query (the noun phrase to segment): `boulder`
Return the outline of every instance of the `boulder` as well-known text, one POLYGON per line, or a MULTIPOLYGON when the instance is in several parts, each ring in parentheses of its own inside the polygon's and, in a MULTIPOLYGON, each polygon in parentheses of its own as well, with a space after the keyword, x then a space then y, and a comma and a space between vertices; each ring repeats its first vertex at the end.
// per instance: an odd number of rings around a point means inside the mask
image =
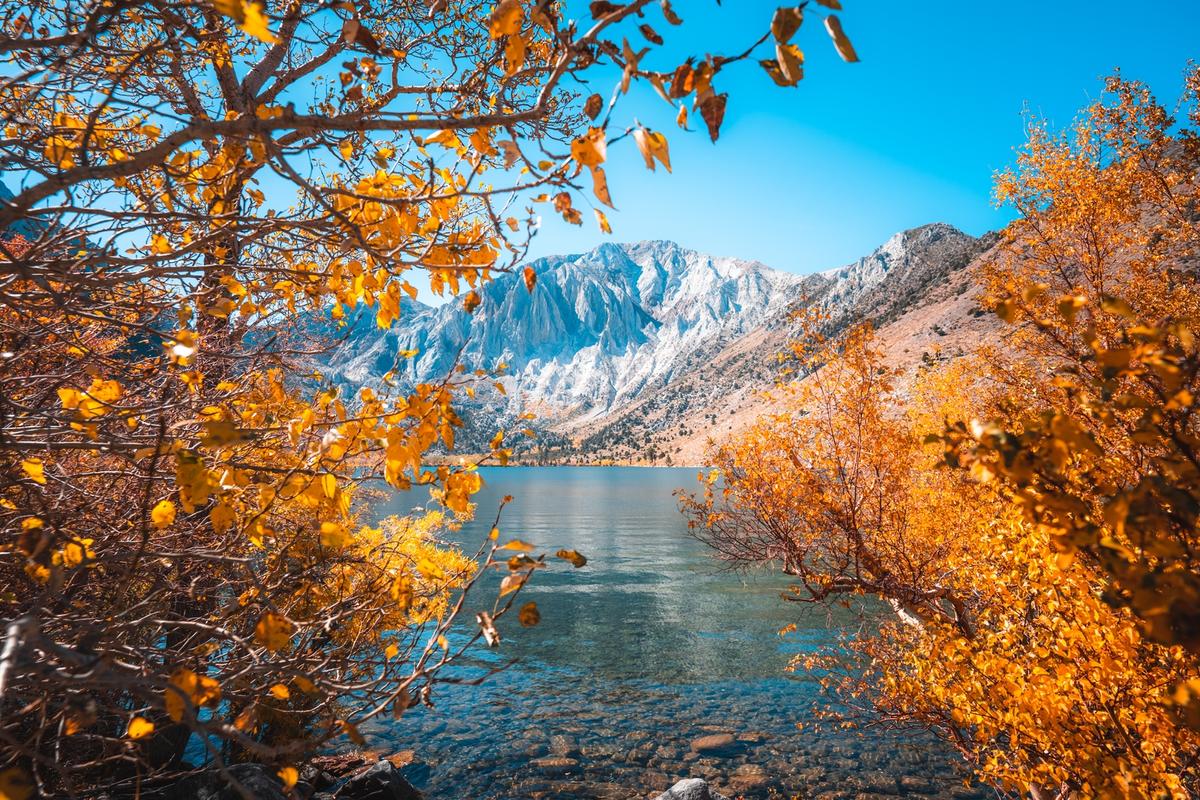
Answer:
POLYGON ((354 775, 334 793, 337 800, 422 800, 422 794, 406 780, 397 767, 383 758, 370 767, 354 775))
POLYGON ((658 796, 655 800, 728 800, 723 796, 712 789, 705 780, 697 778, 681 779, 664 793, 658 796))

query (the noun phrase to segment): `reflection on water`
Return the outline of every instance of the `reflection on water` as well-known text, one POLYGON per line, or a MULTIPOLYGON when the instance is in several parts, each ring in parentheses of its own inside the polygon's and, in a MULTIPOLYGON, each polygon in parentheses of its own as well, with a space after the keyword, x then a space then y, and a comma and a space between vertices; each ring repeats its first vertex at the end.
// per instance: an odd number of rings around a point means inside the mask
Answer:
MULTIPOLYGON (((850 732, 796 731, 817 696, 814 682, 784 673, 790 655, 835 642, 838 618, 821 609, 782 602, 778 596, 786 581, 772 573, 741 575, 720 571, 704 547, 688 536, 672 491, 696 487, 694 469, 523 467, 484 469, 485 488, 478 497, 480 519, 463 528, 460 539, 473 547, 484 539, 501 496, 514 495, 501 523, 502 536, 531 541, 543 552, 565 547, 586 554, 589 564, 578 571, 562 560, 539 572, 520 597, 538 602, 543 622, 533 629, 520 628, 513 617, 501 621, 502 647, 481 655, 477 665, 516 658, 518 663, 480 687, 440 686, 435 709, 414 709, 401 720, 371 730, 372 744, 382 750, 414 749, 422 765, 410 771, 431 798, 648 797, 680 777, 704 777, 734 793, 765 798, 770 791, 831 799, 900 795, 972 797, 946 748, 918 737, 871 738, 850 732), (696 738, 732 733, 734 742, 696 753, 696 738), (776 632, 793 621, 799 630, 783 639, 776 632)), ((425 499, 400 494, 383 512, 402 513, 425 499)))

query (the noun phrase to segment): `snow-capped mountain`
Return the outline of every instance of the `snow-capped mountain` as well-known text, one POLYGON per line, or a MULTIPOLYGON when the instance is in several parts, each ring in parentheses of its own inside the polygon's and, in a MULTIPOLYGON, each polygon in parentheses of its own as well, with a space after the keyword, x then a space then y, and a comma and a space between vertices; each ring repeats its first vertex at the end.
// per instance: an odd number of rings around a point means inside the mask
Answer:
POLYGON ((798 331, 794 311, 814 305, 822 309, 831 333, 862 320, 885 326, 933 301, 994 238, 976 239, 946 224, 931 224, 899 233, 868 255, 841 268, 803 277, 751 261, 707 255, 664 241, 604 245, 586 253, 545 258, 531 263, 538 280, 530 292, 519 274, 503 274, 479 289, 481 302, 470 315, 457 300, 437 307, 408 302, 391 330, 379 331, 367 313, 326 361, 325 373, 350 386, 375 384, 388 372, 404 383, 439 380, 458 366, 492 371, 505 364, 505 393, 483 391, 464 407, 469 428, 458 439, 464 448, 488 440, 498 424, 529 411, 538 416, 540 459, 659 461, 693 457, 678 443, 726 428, 715 409, 727 417, 751 412, 761 389, 769 387, 777 374, 774 357, 798 331))
POLYGON ((352 336, 330 362, 347 383, 368 383, 394 368, 398 377, 426 382, 447 375, 457 362, 471 369, 507 365, 509 396, 517 403, 533 404, 545 413, 588 417, 602 414, 654 385, 663 385, 674 378, 689 354, 716 341, 730 340, 751 330, 788 301, 790 289, 802 279, 755 262, 708 256, 664 240, 629 244, 606 244, 584 254, 546 258, 532 263, 538 281, 530 292, 519 274, 503 274, 480 289, 481 302, 471 315, 455 302, 436 307, 415 306, 389 330, 352 336), (396 360, 397 352, 416 351, 414 358, 396 360))

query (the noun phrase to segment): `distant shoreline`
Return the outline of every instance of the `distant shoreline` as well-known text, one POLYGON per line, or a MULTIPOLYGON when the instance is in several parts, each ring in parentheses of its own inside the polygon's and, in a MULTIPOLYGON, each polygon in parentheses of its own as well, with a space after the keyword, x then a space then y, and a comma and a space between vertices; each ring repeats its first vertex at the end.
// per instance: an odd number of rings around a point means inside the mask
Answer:
MULTIPOLYGON (((705 465, 697 464, 662 464, 640 463, 584 463, 580 464, 568 463, 531 463, 511 460, 506 464, 491 463, 480 465, 491 468, 546 467, 577 468, 595 468, 618 467, 653 468, 682 469, 704 469, 705 465)), ((458 459, 465 463, 469 463, 476 458, 481 458, 482 454, 473 454, 452 458, 441 459, 427 462, 422 466, 462 466, 458 459)))

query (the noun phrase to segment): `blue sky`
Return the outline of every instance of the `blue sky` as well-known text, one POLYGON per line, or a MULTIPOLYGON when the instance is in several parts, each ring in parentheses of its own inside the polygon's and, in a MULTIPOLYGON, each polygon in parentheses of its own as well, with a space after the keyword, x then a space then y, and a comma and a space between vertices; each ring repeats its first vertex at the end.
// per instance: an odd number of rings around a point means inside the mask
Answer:
MULTIPOLYGON (((992 173, 1011 163, 1024 135, 1024 108, 1062 127, 1100 91, 1102 77, 1118 66, 1127 77, 1145 81, 1170 106, 1178 96, 1187 59, 1200 59, 1200 0, 1162 0, 1133 5, 1102 0, 1014 0, 1010 2, 845 0, 841 18, 863 61, 846 65, 837 57, 814 12, 794 40, 806 53, 806 76, 797 89, 777 88, 753 62, 725 70, 716 87, 731 94, 725 124, 716 146, 699 130, 687 134, 675 127, 672 110, 647 88, 617 108, 613 130, 619 131, 634 117, 668 135, 674 174, 647 172, 631 140, 609 148, 608 178, 617 212, 608 212, 615 234, 602 236, 588 211, 582 228, 566 225, 548 209, 531 255, 582 252, 602 242, 662 238, 714 254, 754 258, 778 268, 806 273, 844 264, 870 251, 896 230, 941 220, 975 234, 1004 225, 1012 213, 992 206, 992 173)), ((778 2, 674 0, 686 26, 670 30, 653 12, 647 19, 664 34, 686 41, 686 52, 728 51, 721 41, 743 47, 765 29, 778 2)))

